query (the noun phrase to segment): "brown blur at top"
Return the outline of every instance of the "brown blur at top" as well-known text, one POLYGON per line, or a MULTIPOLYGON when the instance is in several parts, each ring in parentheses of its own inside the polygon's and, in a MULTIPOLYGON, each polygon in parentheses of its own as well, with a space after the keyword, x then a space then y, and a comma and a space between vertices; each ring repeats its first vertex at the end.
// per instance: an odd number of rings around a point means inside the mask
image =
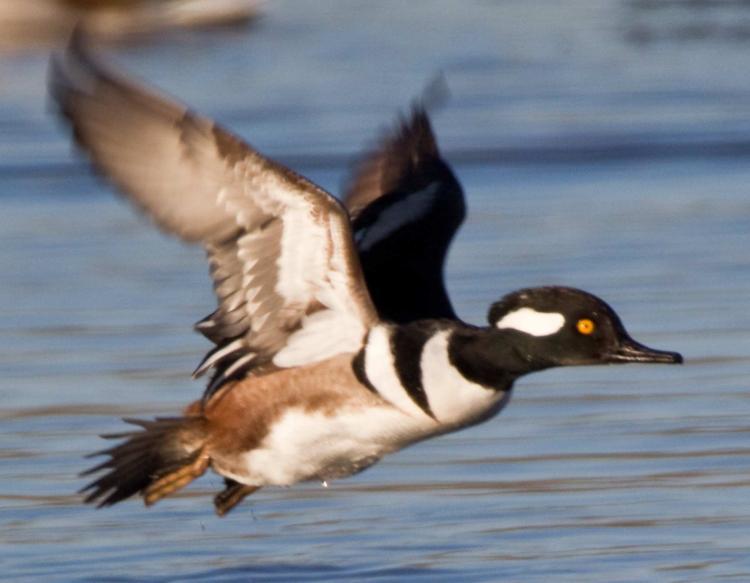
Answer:
POLYGON ((102 40, 120 40, 127 37, 152 34, 178 28, 244 25, 258 17, 260 0, 23 0, 0 0, 0 52, 16 51, 55 46, 60 44, 79 22, 92 34, 102 40))

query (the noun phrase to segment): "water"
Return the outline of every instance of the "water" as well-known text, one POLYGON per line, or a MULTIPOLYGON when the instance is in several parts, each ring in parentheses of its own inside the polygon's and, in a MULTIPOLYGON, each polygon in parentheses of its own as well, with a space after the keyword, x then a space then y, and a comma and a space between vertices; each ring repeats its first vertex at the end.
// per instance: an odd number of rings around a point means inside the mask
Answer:
POLYGON ((121 429, 119 417, 172 414, 203 389, 188 376, 207 346, 189 327, 214 306, 202 253, 158 234, 70 156, 67 137, 44 107, 45 50, 0 55, 0 455, 0 573, 9 580, 90 581, 413 579, 539 581, 750 581, 750 253, 750 77, 744 74, 750 50, 746 33, 750 11, 745 3, 567 2, 347 3, 272 2, 256 27, 209 33, 173 33, 149 44, 108 47, 118 62, 229 125, 256 145, 336 192, 351 158, 440 70, 446 75, 454 97, 434 118, 440 142, 465 186, 471 213, 450 255, 449 288, 462 318, 481 323, 488 303, 513 288, 548 283, 575 285, 601 295, 617 308, 635 338, 656 347, 681 351, 688 360, 684 367, 631 366, 554 370, 524 378, 502 416, 477 428, 418 445, 349 480, 260 491, 224 520, 213 516, 210 496, 222 486, 215 475, 203 478, 183 494, 145 510, 136 500, 99 512, 80 504, 78 473, 90 463, 81 456, 103 446, 96 435, 121 429))

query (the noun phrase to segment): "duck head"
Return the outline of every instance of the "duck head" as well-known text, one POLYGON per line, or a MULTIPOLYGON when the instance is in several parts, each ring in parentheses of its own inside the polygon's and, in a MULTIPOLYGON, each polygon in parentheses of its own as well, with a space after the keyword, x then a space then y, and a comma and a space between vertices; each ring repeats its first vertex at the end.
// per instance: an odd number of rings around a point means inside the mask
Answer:
POLYGON ((682 363, 683 359, 679 353, 652 349, 637 342, 630 337, 617 314, 607 303, 593 295, 578 289, 563 287, 540 287, 520 290, 507 295, 490 307, 488 318, 490 326, 507 334, 512 334, 516 355, 524 360, 532 370, 539 370, 547 367, 638 362, 643 363, 682 363))

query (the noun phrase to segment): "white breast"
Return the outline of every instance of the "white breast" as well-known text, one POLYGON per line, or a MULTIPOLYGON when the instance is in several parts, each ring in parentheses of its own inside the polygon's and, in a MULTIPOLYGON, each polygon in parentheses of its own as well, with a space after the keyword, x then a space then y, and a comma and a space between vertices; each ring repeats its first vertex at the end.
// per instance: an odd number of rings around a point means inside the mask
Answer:
POLYGON ((431 410, 440 423, 450 425, 466 425, 499 411, 507 402, 510 396, 510 392, 497 391, 467 380, 452 364, 449 359, 448 345, 451 332, 446 330, 436 333, 425 345, 421 357, 422 383, 427 394, 431 410))
POLYGON ((384 326, 377 326, 371 330, 368 339, 365 354, 365 372, 368 379, 376 389, 380 396, 407 414, 420 418, 429 418, 425 412, 414 402, 401 382, 395 368, 394 356, 391 349, 390 338, 391 328, 384 326))

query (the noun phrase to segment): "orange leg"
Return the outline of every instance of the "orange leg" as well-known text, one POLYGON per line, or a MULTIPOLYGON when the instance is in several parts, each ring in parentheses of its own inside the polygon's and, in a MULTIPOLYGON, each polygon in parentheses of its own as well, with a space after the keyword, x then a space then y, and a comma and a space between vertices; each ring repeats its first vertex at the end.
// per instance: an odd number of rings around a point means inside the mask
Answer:
POLYGON ((145 503, 148 507, 162 498, 171 494, 184 487, 192 481, 199 477, 205 472, 209 465, 210 458, 201 451, 200 451, 193 461, 186 465, 161 477, 150 484, 145 490, 143 494, 145 503))
POLYGON ((249 486, 229 479, 225 479, 226 486, 224 490, 215 496, 214 501, 215 509, 218 516, 223 516, 237 505, 247 496, 261 488, 257 486, 249 486))

